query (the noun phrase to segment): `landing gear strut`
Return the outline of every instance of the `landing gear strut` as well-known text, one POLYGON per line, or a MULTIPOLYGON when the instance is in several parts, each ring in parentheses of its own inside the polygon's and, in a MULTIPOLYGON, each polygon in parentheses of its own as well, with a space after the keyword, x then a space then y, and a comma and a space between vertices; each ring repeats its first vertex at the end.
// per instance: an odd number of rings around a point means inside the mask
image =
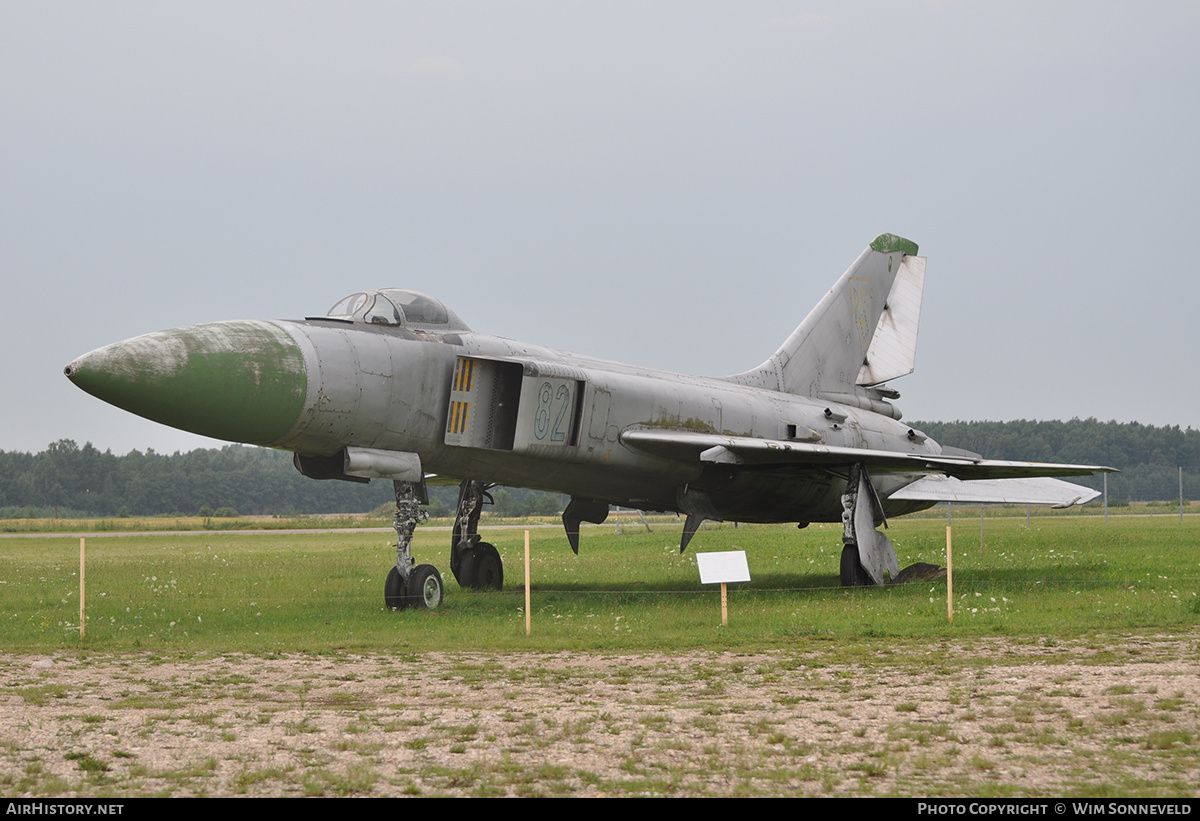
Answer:
POLYGON ((503 589, 503 566, 499 553, 492 544, 481 541, 478 532, 478 525, 484 500, 492 501, 487 491, 492 486, 473 480, 466 480, 461 483, 453 531, 451 557, 451 570, 461 587, 475 589, 503 589))
POLYGON ((428 504, 427 491, 423 483, 393 480, 397 510, 392 523, 398 537, 396 563, 390 570, 385 583, 385 605, 390 609, 398 610, 407 607, 432 610, 440 605, 443 595, 442 581, 439 572, 431 565, 413 565, 410 549, 413 535, 418 524, 427 518, 427 513, 422 506, 428 504))

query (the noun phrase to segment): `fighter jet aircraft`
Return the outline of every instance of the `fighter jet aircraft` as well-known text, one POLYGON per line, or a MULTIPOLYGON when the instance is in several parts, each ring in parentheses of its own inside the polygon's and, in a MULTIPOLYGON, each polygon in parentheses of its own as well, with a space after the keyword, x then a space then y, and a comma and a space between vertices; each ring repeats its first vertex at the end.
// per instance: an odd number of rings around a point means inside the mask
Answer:
POLYGON ((297 470, 313 479, 393 480, 396 500, 397 559, 384 585, 387 606, 436 608, 443 598, 442 578, 435 567, 413 562, 409 545, 427 502, 427 482, 457 482, 460 487, 449 568, 462 587, 502 587, 503 569, 499 553, 477 532, 481 508, 489 487, 504 484, 569 494, 562 518, 570 546, 578 553, 580 522, 603 523, 611 506, 683 513, 682 551, 704 520, 751 522, 843 522, 840 580, 847 587, 882 583, 899 572, 894 547, 878 527, 892 517, 953 500, 1067 505, 1089 501, 1097 492, 1052 478, 1110 470, 1096 466, 996 461, 940 445, 902 422, 887 382, 913 372, 926 261, 908 239, 885 233, 871 243, 777 351, 755 368, 727 377, 697 377, 627 365, 474 332, 444 303, 416 291, 385 289, 355 293, 337 302, 323 318, 215 322, 147 334, 84 354, 64 369, 75 385, 105 401, 154 421, 214 438, 292 451, 297 470))

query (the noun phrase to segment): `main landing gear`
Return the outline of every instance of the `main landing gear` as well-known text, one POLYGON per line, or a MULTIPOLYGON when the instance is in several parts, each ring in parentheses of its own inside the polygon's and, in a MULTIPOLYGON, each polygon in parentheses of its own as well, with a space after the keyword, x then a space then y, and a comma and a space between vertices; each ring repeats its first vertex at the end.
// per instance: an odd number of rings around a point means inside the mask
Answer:
POLYGON ((846 491, 841 498, 843 509, 843 548, 840 567, 840 580, 843 587, 859 587, 885 584, 885 571, 893 581, 897 578, 899 571, 896 555, 890 539, 875 528, 879 523, 888 526, 881 505, 870 482, 865 465, 855 464, 850 471, 846 491))
POLYGON ((477 529, 484 500, 492 501, 487 491, 492 486, 473 480, 461 482, 452 539, 451 570, 461 587, 472 589, 503 589, 503 565, 498 551, 492 544, 482 541, 477 529))
POLYGON ((414 566, 411 556, 411 541, 417 525, 428 516, 422 505, 428 504, 427 492, 423 483, 393 480, 397 508, 393 524, 397 534, 397 561, 388 574, 385 584, 385 604, 390 609, 398 610, 407 607, 430 610, 435 609, 440 605, 443 597, 443 587, 440 575, 435 567, 427 564, 414 566))

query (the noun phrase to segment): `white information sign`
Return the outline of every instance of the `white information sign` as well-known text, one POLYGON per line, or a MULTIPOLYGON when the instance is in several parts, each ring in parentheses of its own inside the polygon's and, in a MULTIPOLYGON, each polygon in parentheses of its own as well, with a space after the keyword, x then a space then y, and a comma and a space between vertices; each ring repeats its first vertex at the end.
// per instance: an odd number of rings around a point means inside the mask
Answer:
POLYGON ((751 581, 745 551, 727 551, 723 552, 701 553, 696 554, 701 583, 706 584, 745 582, 751 581))

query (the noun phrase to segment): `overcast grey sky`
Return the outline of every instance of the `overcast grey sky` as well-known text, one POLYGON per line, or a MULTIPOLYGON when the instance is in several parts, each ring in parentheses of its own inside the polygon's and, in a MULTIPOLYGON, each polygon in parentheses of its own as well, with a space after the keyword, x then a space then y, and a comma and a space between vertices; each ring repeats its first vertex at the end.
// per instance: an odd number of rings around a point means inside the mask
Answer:
POLYGON ((892 231, 916 241, 929 262, 916 374, 895 383, 906 419, 1084 418, 1198 426, 1196 229, 1200 218, 1200 4, 1193 2, 786 2, 72 3, 8 0, 0 5, 0 386, 4 397, 0 449, 36 451, 63 437, 105 448, 175 450, 216 444, 119 412, 71 386, 61 369, 80 353, 147 331, 221 319, 313 316, 360 287, 410 287, 441 297, 475 330, 688 373, 725 374, 753 367, 770 354, 875 235, 892 231))

